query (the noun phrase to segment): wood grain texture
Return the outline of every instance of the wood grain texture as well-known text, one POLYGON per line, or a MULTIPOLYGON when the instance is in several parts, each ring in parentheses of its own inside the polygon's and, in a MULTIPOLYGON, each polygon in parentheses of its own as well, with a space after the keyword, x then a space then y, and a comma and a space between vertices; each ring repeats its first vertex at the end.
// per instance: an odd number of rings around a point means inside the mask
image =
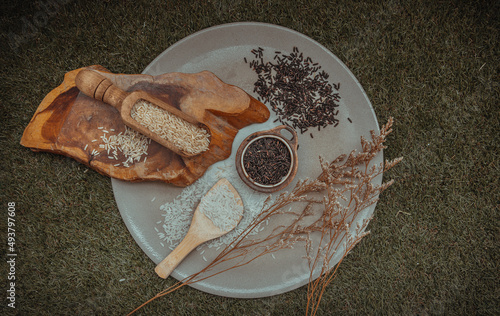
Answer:
POLYGON ((110 159, 105 151, 99 147, 103 133, 102 127, 115 134, 126 131, 118 110, 109 105, 86 96, 76 88, 75 77, 81 69, 73 70, 65 75, 63 83, 48 94, 42 101, 25 130, 20 144, 35 151, 46 151, 71 157, 106 176, 129 181, 151 181, 155 180, 171 183, 177 186, 187 186, 202 176, 209 166, 230 156, 233 141, 239 129, 254 123, 265 122, 269 117, 269 111, 265 105, 250 96, 239 88, 223 82, 212 73, 205 71, 195 74, 170 73, 157 76, 141 75, 112 74, 100 65, 85 67, 97 71, 109 79, 118 87, 128 92, 142 90, 163 101, 170 104, 208 126, 211 131, 212 137, 209 149, 200 155, 188 158, 180 156, 153 141, 149 146, 146 163, 142 160, 130 166, 115 165, 125 160, 110 159), (102 153, 98 155, 91 155, 94 149, 102 153))

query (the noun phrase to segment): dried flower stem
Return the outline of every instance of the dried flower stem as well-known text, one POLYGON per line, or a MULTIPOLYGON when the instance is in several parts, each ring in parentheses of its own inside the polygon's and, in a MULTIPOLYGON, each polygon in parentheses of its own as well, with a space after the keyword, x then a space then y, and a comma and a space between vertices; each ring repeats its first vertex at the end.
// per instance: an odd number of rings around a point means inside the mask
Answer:
POLYGON ((316 180, 300 180, 290 193, 282 193, 273 200, 269 197, 264 204, 263 210, 243 232, 218 254, 218 255, 207 267, 164 290, 134 310, 131 314, 157 298, 168 294, 186 285, 196 283, 235 268, 243 266, 267 254, 271 254, 282 249, 291 248, 298 243, 303 243, 306 250, 310 273, 308 288, 306 315, 315 315, 326 287, 335 279, 338 267, 350 250, 370 232, 364 232, 370 219, 358 220, 358 215, 364 210, 378 201, 378 196, 394 182, 392 180, 379 185, 373 185, 374 179, 400 162, 402 157, 379 165, 371 165, 372 160, 385 148, 386 137, 392 132, 393 119, 389 118, 387 124, 382 127, 378 135, 371 130, 371 142, 361 137, 362 152, 353 151, 348 155, 342 155, 329 163, 320 157, 322 172, 316 180), (267 232, 259 232, 256 238, 247 238, 252 231, 259 229, 271 219, 275 220, 281 216, 286 216, 287 224, 278 226, 267 232), (214 272, 215 267, 227 262, 231 263, 230 267, 214 272), (323 193, 323 199, 319 200, 310 196, 317 192, 323 193), (313 234, 321 234, 316 245, 311 238, 313 234), (340 259, 337 264, 332 263, 337 253, 340 253, 340 259), (298 202, 305 203, 304 207, 296 207, 298 202), (312 223, 305 223, 312 218, 312 223))

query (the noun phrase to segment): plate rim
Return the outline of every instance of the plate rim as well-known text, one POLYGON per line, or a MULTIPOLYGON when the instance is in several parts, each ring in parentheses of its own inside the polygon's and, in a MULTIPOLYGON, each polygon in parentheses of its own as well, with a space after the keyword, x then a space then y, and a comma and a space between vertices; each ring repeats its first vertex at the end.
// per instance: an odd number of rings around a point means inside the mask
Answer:
MULTIPOLYGON (((376 127, 379 131, 380 127, 374 108, 363 87, 358 80, 350 70, 339 58, 323 45, 315 40, 304 34, 289 28, 279 25, 261 22, 253 22, 234 22, 217 25, 205 28, 191 34, 181 39, 168 47, 148 64, 142 73, 146 74, 166 55, 180 46, 206 33, 223 29, 235 27, 249 27, 272 28, 298 36, 310 42, 322 50, 337 62, 350 77, 362 94, 367 103, 376 127)), ((237 298, 254 298, 267 297, 287 292, 298 288, 308 283, 308 277, 307 282, 303 280, 291 286, 284 287, 277 290, 272 286, 262 286, 265 291, 253 292, 249 292, 243 289, 239 292, 232 289, 210 285, 210 280, 192 284, 190 286, 204 292, 216 295, 237 298)), ((120 214, 127 228, 135 241, 147 256, 152 259, 146 251, 141 243, 139 238, 134 234, 130 226, 131 224, 126 220, 121 208, 119 208, 120 214)), ((120 182, 122 180, 111 179, 115 201, 118 204, 116 193, 115 181, 120 182)), ((186 276, 174 272, 172 276, 177 279, 180 280, 186 276)), ((383 162, 383 150, 379 154, 383 162)), ((374 213, 377 202, 373 206, 374 213)))

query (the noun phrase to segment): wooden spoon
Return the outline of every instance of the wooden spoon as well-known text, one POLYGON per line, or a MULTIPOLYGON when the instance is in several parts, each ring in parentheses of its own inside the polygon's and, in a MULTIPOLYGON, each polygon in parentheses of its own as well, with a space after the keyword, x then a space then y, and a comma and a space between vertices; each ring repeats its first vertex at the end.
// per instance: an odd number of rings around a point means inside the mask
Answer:
POLYGON ((146 127, 142 125, 132 118, 131 113, 133 106, 141 99, 147 101, 176 116, 196 126, 205 129, 210 135, 210 130, 206 125, 202 123, 171 105, 154 97, 143 91, 136 91, 129 93, 117 87, 106 77, 94 71, 87 69, 83 69, 77 75, 75 79, 76 86, 86 95, 100 101, 102 101, 113 106, 120 112, 123 122, 131 128, 143 134, 157 142, 161 145, 168 148, 181 156, 188 157, 200 154, 187 152, 170 141, 152 132, 146 127))
POLYGON ((230 183, 227 179, 223 178, 216 183, 207 193, 205 197, 219 188, 224 185, 233 193, 236 203, 241 206, 241 211, 236 214, 238 218, 234 226, 227 228, 223 230, 214 224, 215 223, 203 213, 200 207, 201 203, 199 204, 194 213, 191 225, 185 237, 177 247, 162 261, 156 266, 155 271, 161 278, 167 278, 182 260, 196 247, 205 242, 221 236, 235 228, 241 219, 243 214, 243 203, 237 191, 230 183))

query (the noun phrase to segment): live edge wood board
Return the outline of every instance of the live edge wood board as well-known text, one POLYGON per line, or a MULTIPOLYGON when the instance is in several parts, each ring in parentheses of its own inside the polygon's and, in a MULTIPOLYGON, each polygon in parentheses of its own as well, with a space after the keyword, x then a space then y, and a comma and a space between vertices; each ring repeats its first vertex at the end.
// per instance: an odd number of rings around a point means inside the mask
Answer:
POLYGON ((161 100, 170 104, 208 126, 211 133, 211 140, 209 148, 206 152, 190 158, 182 157, 153 141, 149 144, 147 158, 126 167, 119 163, 124 160, 111 159, 103 149, 99 147, 104 129, 116 134, 125 131, 125 126, 121 120, 119 113, 114 107, 86 96, 76 88, 75 77, 83 68, 66 73, 62 84, 50 92, 42 101, 24 132, 20 144, 35 151, 44 151, 71 157, 104 175, 127 181, 161 181, 183 187, 191 184, 204 174, 209 166, 230 156, 234 138, 240 129, 254 123, 266 122, 270 114, 266 106, 237 87, 223 82, 211 72, 205 71, 196 74, 170 73, 155 76, 136 74, 132 75, 111 73, 102 66, 97 65, 86 68, 98 71, 120 88, 128 92, 142 90, 161 100), (95 156, 95 151, 102 152, 95 156))

